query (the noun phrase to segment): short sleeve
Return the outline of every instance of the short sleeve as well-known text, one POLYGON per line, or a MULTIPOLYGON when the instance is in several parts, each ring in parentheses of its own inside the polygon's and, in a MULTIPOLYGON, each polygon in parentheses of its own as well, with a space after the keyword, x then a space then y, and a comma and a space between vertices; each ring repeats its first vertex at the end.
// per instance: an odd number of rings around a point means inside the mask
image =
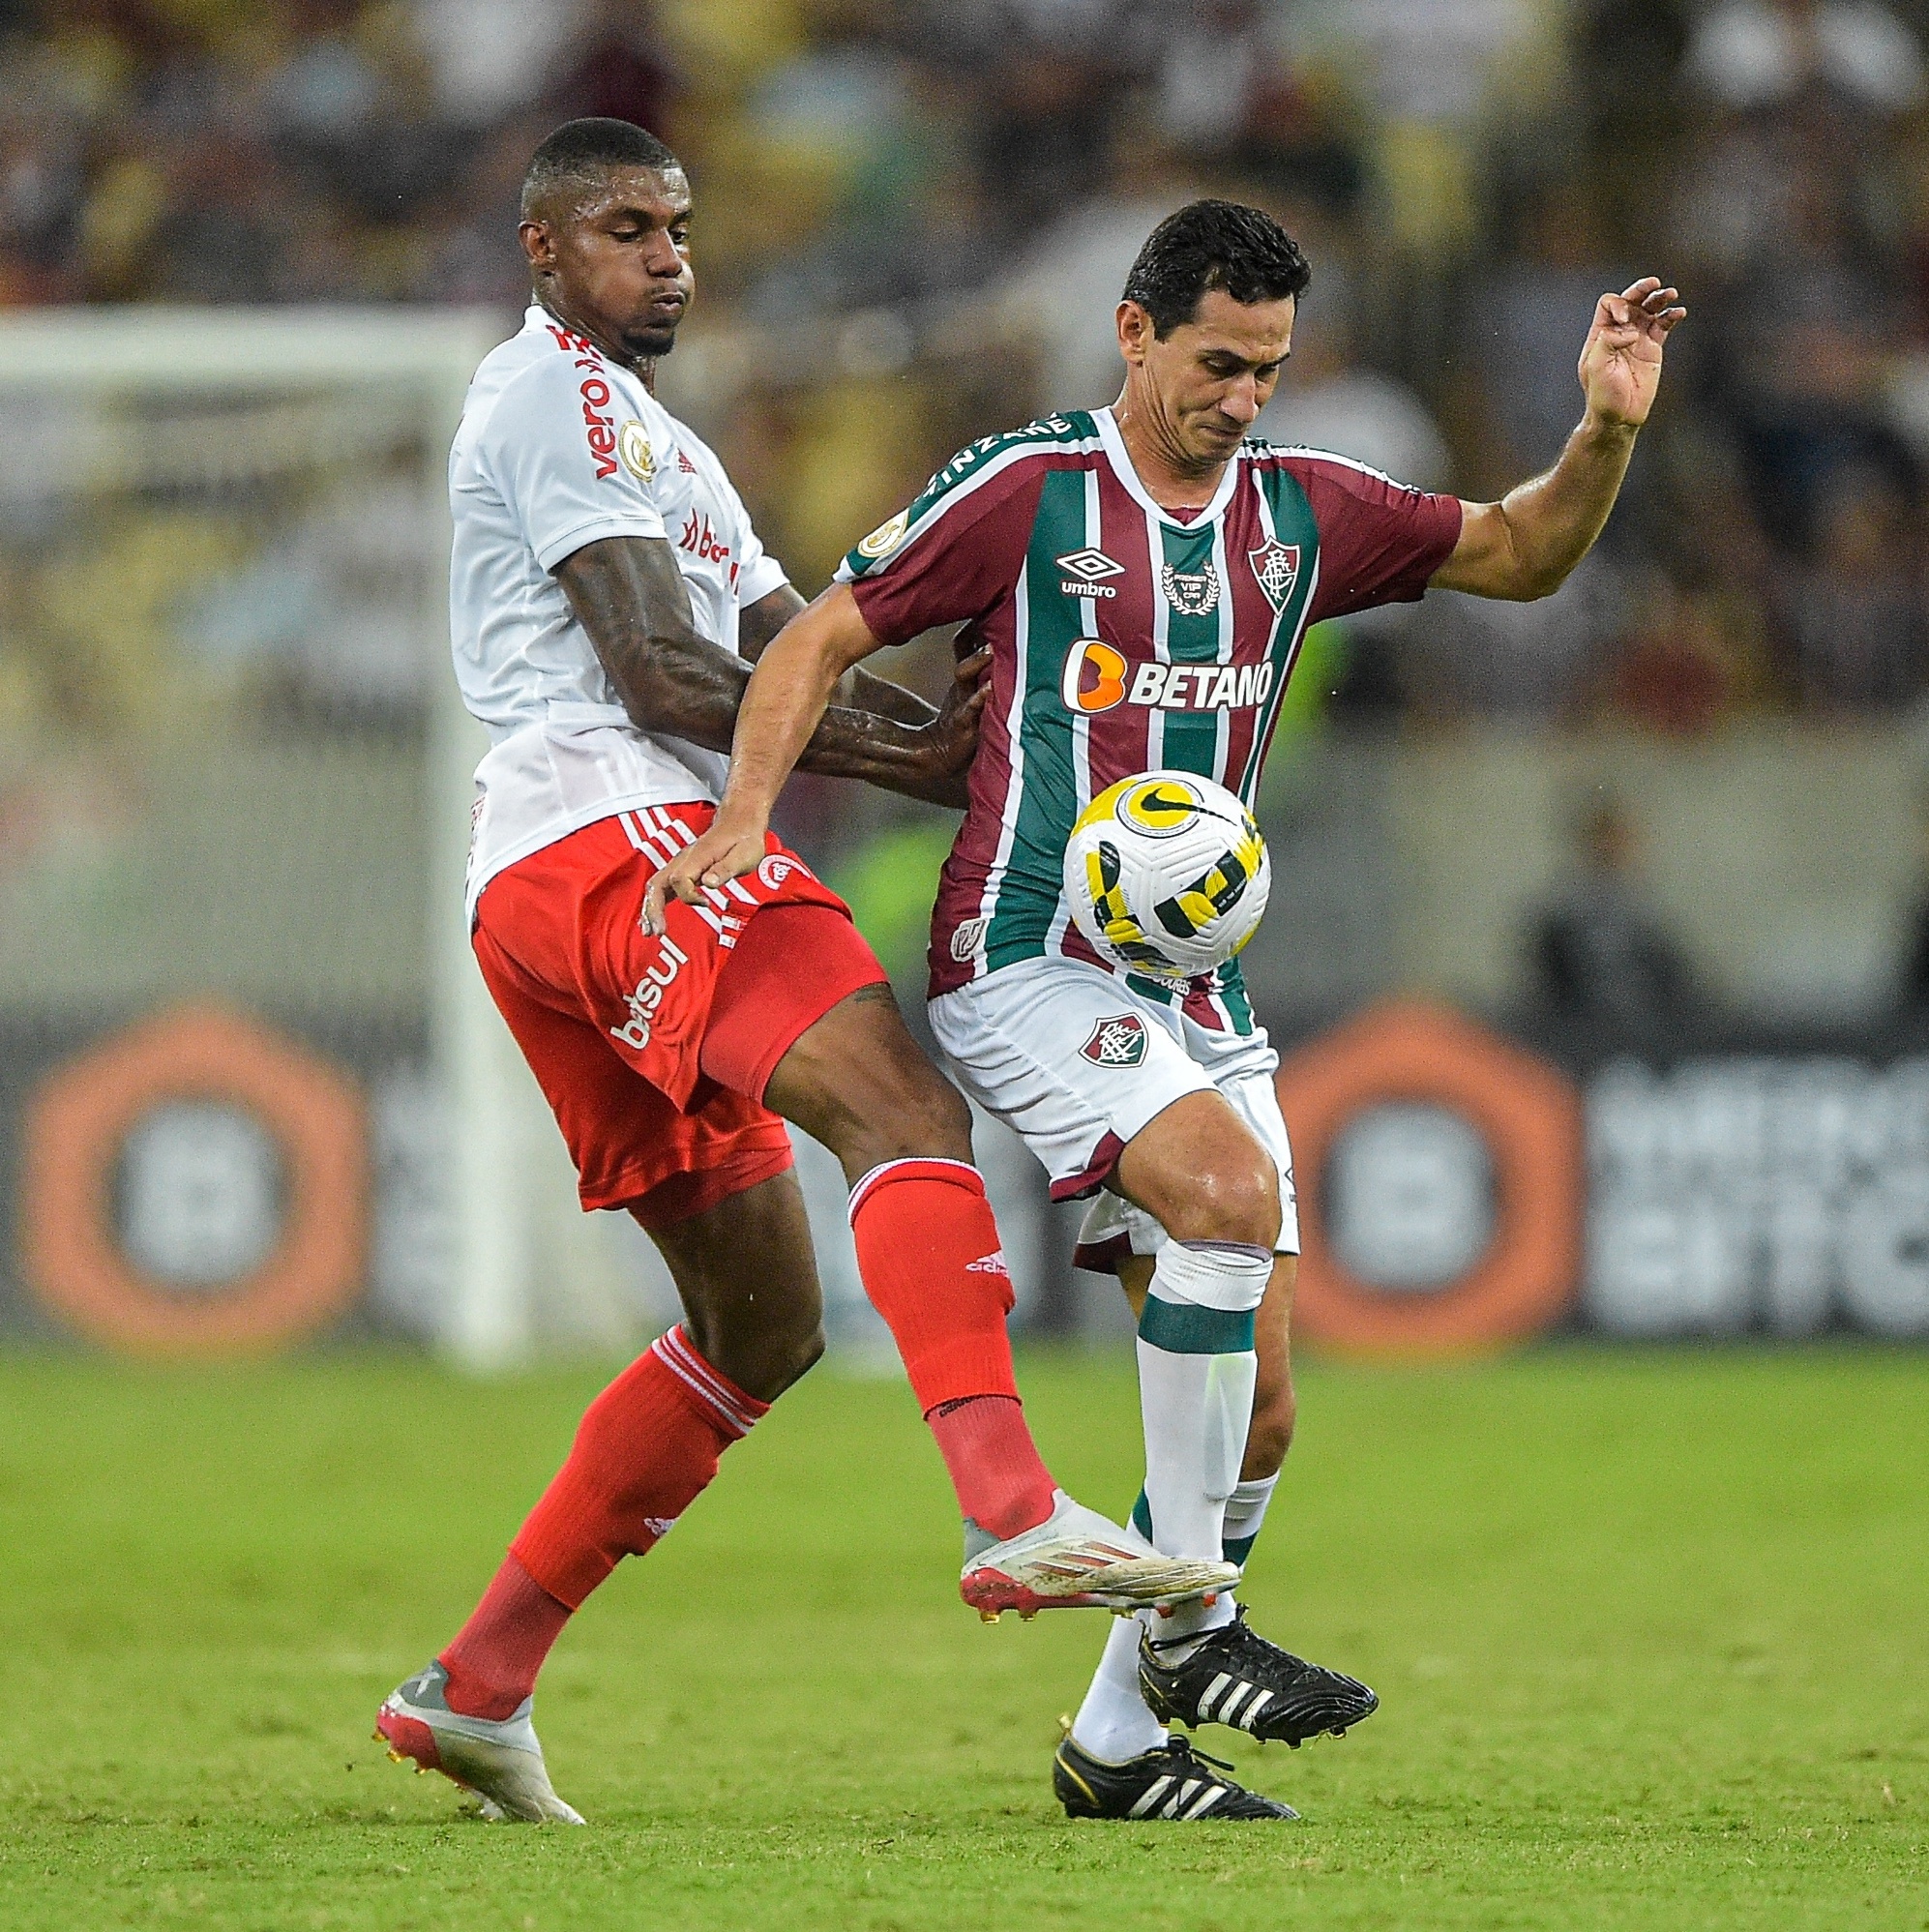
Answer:
POLYGON ((849 583, 866 625, 883 645, 902 644, 935 627, 980 618, 1012 591, 1021 573, 1039 498, 1044 465, 1035 454, 1020 449, 1003 461, 973 463, 974 450, 960 454, 913 503, 861 541, 837 568, 836 580, 849 583))
POLYGON ((647 425, 632 414, 628 400, 604 367, 586 367, 573 356, 545 357, 519 374, 499 398, 479 439, 478 459, 500 490, 532 552, 548 571, 586 545, 612 536, 665 537, 667 530, 652 494, 654 472, 647 425))
POLYGON ((738 534, 737 555, 740 560, 735 588, 738 609, 746 609, 788 582, 787 574, 780 561, 766 551, 757 536, 747 508, 732 484, 726 478, 724 483, 735 515, 738 534))
POLYGON ((1320 577, 1310 619, 1316 621, 1387 604, 1415 601, 1459 542, 1463 511, 1458 497, 1421 490, 1399 483, 1366 466, 1324 454, 1293 452, 1284 460, 1306 491, 1320 534, 1320 577))

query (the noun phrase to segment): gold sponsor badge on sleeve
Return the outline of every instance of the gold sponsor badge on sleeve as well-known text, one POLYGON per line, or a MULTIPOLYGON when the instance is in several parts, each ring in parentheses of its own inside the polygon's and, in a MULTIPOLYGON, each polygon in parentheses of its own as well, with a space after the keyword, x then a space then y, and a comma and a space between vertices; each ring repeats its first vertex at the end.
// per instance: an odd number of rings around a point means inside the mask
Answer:
POLYGON ((618 452, 623 464, 638 480, 647 482, 654 476, 655 461, 648 435, 640 420, 632 418, 623 424, 618 433, 618 452))
POLYGON ((900 512, 861 540, 856 547, 858 553, 868 559, 875 560, 884 556, 894 550, 903 539, 908 526, 909 514, 906 510, 900 512))

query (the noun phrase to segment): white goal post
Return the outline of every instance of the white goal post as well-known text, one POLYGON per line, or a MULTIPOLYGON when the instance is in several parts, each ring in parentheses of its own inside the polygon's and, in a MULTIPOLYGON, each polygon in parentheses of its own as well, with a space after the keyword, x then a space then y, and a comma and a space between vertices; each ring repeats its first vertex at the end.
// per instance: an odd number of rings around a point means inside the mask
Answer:
MULTIPOLYGON (((495 314, 444 311, 307 309, 197 311, 147 308, 17 312, 0 318, 0 462, 19 473, 56 449, 79 455, 32 503, 53 530, 92 516, 139 552, 186 525, 210 549, 210 569, 190 574, 192 596, 220 601, 222 524, 276 499, 294 508, 261 527, 241 578, 275 579, 278 550, 304 547, 305 520, 355 518, 358 462, 381 477, 379 511, 410 530, 403 569, 386 581, 390 648, 417 653, 396 689, 415 705, 405 753, 419 763, 421 933, 404 936, 395 950, 411 950, 444 1135, 443 1208, 395 1236, 405 1247, 440 1240, 439 1288, 417 1294, 414 1321, 450 1356, 477 1369, 506 1365, 529 1353, 536 1316, 536 1226, 545 1220, 564 1249, 547 1241, 549 1268, 568 1260, 569 1174, 548 1115, 473 965, 461 917, 471 771, 484 746, 481 730, 462 711, 448 669, 446 455, 473 368, 508 330, 495 314)), ((163 951, 115 983, 121 1009, 212 994, 271 999, 316 963, 316 947, 277 979, 210 947, 200 959, 163 951)), ((375 959, 342 959, 294 989, 326 1029, 355 1029, 354 1000, 331 1010, 329 987, 368 981, 383 1013, 396 1005, 408 970, 375 959)), ((182 726, 179 717, 130 717, 89 726, 85 691, 72 753, 89 758, 111 740, 146 741, 182 726)), ((248 704, 219 702, 193 724, 211 758, 247 761, 248 704)), ((62 1004, 66 973, 24 963, 0 996, 15 1011, 62 1004)), ((231 880, 194 878, 213 906, 252 890, 244 866, 231 880)), ((327 840, 333 824, 325 791, 312 835, 327 840)), ((331 739, 325 712, 311 740, 331 739)), ((330 639, 304 647, 325 658, 330 639)), ((359 714, 352 690, 341 709, 359 714)))

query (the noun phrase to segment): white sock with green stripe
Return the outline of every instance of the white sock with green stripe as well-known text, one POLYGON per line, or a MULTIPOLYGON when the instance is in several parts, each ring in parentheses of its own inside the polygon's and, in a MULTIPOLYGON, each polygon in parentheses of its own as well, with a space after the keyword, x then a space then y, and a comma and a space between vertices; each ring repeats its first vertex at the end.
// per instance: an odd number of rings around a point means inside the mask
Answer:
MULTIPOLYGON (((1162 1644, 1202 1635, 1232 1620, 1236 1608, 1232 1592, 1222 1592, 1213 1605, 1187 1604, 1166 1619, 1149 1612, 1113 1621, 1101 1660, 1070 1731, 1078 1745, 1102 1761, 1116 1764, 1164 1746, 1170 1734, 1145 1705, 1139 1683, 1139 1642, 1142 1629, 1162 1644)), ((1260 1531, 1279 1476, 1232 1482, 1221 1507, 1220 1548, 1225 1560, 1243 1564, 1260 1531)), ((1164 1550, 1173 1547, 1156 1533, 1148 1492, 1143 1489, 1131 1515, 1134 1527, 1164 1550)), ((1252 1402, 1250 1379, 1230 1467, 1233 1475, 1242 1462, 1252 1402)), ((1149 1489, 1153 1430, 1143 1369, 1147 1345, 1141 1323, 1142 1404, 1145 1406, 1149 1489)), ((1176 1340, 1176 1322, 1163 1313, 1153 1317, 1154 1331, 1176 1340)), ((1257 1291, 1261 1296, 1271 1272, 1272 1256, 1266 1253, 1257 1291)), ((1167 1661, 1182 1659, 1186 1649, 1183 1644, 1161 1652, 1167 1661)), ((1225 1467, 1215 1470, 1215 1488, 1228 1478, 1225 1467)), ((1262 1252, 1241 1247, 1232 1251, 1242 1258, 1262 1252)), ((1162 1260, 1177 1243, 1167 1243, 1162 1260)), ((1250 1314, 1244 1331, 1250 1337, 1250 1314)))
MULTIPOLYGON (((1225 1506, 1237 1485, 1252 1411, 1256 1379, 1255 1316, 1270 1278, 1274 1259, 1269 1249, 1239 1243, 1168 1240, 1160 1250, 1139 1327, 1137 1347, 1146 1459, 1145 1494, 1154 1544, 1165 1554, 1217 1560, 1223 1555, 1225 1506)), ((1183 1605, 1170 1617, 1148 1620, 1160 1642, 1201 1633, 1227 1620, 1233 1611, 1230 1594, 1212 1605, 1183 1605)))
MULTIPOLYGON (((1243 1479, 1235 1485, 1225 1506, 1222 1531, 1222 1552, 1225 1560, 1244 1566, 1262 1528, 1270 1502, 1281 1477, 1278 1471, 1268 1477, 1243 1479)), ((1151 1541, 1151 1519, 1148 1500, 1143 1487, 1129 1518, 1142 1534, 1151 1541)))
POLYGON ((1223 1553, 1226 1560, 1244 1565, 1261 1531, 1271 1500, 1280 1478, 1276 1472, 1268 1477, 1241 1480, 1234 1488, 1225 1507, 1223 1523, 1223 1553))

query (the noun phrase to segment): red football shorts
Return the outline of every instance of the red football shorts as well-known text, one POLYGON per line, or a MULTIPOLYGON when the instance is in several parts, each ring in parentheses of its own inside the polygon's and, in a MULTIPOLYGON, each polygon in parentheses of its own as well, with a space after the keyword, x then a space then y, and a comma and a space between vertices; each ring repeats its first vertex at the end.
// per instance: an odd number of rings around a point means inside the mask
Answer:
POLYGON ((637 809, 595 822, 521 860, 489 881, 478 906, 473 943, 485 980, 553 1110, 576 1166, 583 1208, 628 1207, 646 1228, 672 1226, 790 1167, 792 1158, 786 1125, 759 1103, 768 1078, 797 1037, 846 996, 888 978, 840 899, 772 835, 760 866, 697 907, 670 900, 663 937, 646 937, 639 924, 644 892, 658 868, 710 826, 715 807, 695 803, 637 809))

